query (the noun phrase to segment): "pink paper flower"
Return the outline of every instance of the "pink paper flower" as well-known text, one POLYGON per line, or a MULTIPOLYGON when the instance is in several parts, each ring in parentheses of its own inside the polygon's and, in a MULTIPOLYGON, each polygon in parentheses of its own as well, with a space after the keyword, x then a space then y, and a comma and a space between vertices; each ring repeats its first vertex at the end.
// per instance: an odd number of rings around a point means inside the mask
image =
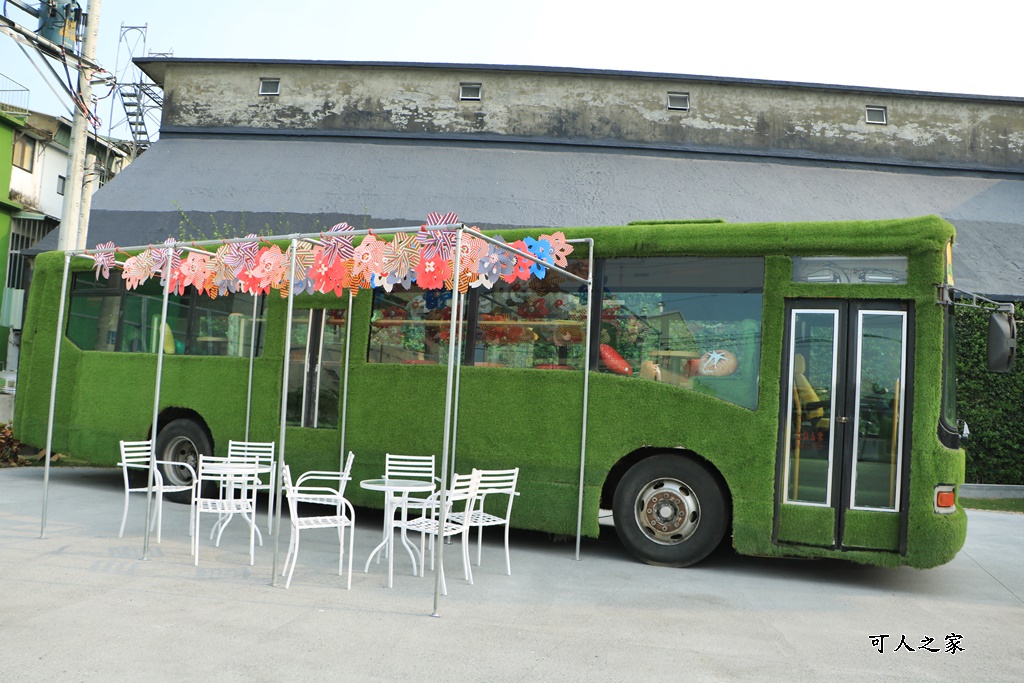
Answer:
POLYGON ((182 290, 191 285, 195 287, 201 295, 204 290, 204 286, 209 273, 209 264, 210 256, 191 251, 179 267, 179 283, 182 290))
POLYGON ((541 235, 541 240, 547 240, 551 246, 550 253, 554 260, 554 264, 564 268, 568 266, 567 258, 573 251, 573 246, 567 243, 564 234, 560 231, 550 235, 541 235))
POLYGON ((267 292, 272 285, 279 288, 289 263, 285 262, 285 256, 277 245, 272 246, 261 249, 257 256, 255 265, 251 270, 253 277, 258 280, 258 287, 261 292, 267 292))
POLYGON ((353 256, 354 266, 352 270, 352 276, 359 276, 360 280, 368 280, 372 284, 372 275, 381 272, 383 268, 383 256, 386 243, 369 233, 362 241, 359 246, 355 248, 353 256))
POLYGON ((122 278, 126 281, 126 288, 130 290, 134 289, 154 275, 153 250, 147 250, 138 255, 130 257, 126 260, 123 266, 122 278))

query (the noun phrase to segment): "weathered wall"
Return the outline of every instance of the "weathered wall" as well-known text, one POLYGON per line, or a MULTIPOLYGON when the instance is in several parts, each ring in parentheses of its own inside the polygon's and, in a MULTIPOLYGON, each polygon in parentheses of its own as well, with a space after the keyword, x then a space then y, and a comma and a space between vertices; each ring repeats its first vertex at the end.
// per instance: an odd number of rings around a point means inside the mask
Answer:
POLYGON ((358 65, 324 62, 243 62, 170 59, 149 67, 164 87, 163 127, 273 129, 404 134, 445 134, 607 142, 714 151, 732 151, 999 170, 1024 171, 1024 100, 910 93, 822 86, 575 71, 471 68, 406 65, 358 65), (668 91, 690 93, 690 111, 667 110, 668 91), (459 101, 459 82, 482 83, 481 101, 459 101), (281 78, 281 95, 259 96, 260 77, 281 78), (865 106, 887 107, 887 125, 865 123, 865 106))

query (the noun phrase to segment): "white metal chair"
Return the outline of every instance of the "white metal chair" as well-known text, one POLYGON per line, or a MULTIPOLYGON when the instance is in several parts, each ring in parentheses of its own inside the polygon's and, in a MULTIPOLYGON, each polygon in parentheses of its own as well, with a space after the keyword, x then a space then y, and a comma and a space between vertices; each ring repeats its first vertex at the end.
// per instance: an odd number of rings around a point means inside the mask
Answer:
MULTIPOLYGON (((440 479, 436 476, 435 461, 435 456, 409 455, 386 453, 384 479, 400 479, 429 481, 436 486, 440 484, 440 479)), ((403 518, 407 518, 409 510, 424 512, 429 511, 436 513, 439 503, 439 491, 423 496, 409 494, 401 498, 405 503, 403 518)), ((395 509, 385 510, 385 514, 394 519, 395 509)))
MULTIPOLYGON (((305 529, 336 528, 339 536, 339 576, 343 575, 346 527, 350 529, 348 548, 348 575, 347 588, 351 589, 355 519, 354 508, 339 490, 321 486, 305 487, 293 484, 289 466, 285 465, 282 472, 283 485, 287 498, 291 523, 291 531, 289 547, 282 571, 282 577, 287 571, 286 589, 289 587, 295 567, 300 543, 300 532, 305 529), (298 511, 299 501, 332 504, 336 506, 336 514, 324 516, 300 516, 298 511)), ((339 473, 335 472, 333 481, 337 481, 339 473)), ((317 479, 315 476, 307 479, 317 479)), ((350 453, 349 464, 352 458, 350 453)))
MULTIPOLYGON (((440 483, 440 479, 436 476, 435 461, 435 456, 406 455, 386 453, 384 477, 388 479, 406 479, 431 481, 436 485, 440 483)), ((422 497, 412 495, 408 497, 407 509, 436 509, 438 504, 438 492, 422 497)))
MULTIPOLYGON (((424 540, 426 536, 448 538, 460 535, 463 565, 466 579, 472 586, 473 581, 469 558, 468 545, 469 520, 475 504, 480 484, 480 471, 475 469, 468 475, 455 474, 445 497, 445 522, 442 528, 440 513, 436 517, 432 509, 425 509, 419 518, 398 523, 404 530, 410 532, 417 532, 421 533, 420 554, 420 575, 424 576, 424 540), (454 507, 461 503, 462 513, 458 521, 453 521, 454 507)), ((443 565, 438 569, 441 573, 442 594, 447 595, 443 565)))
POLYGON ((335 506, 339 515, 346 487, 351 478, 350 471, 354 459, 354 455, 350 450, 343 471, 328 471, 316 470, 303 472, 294 483, 296 502, 335 506), (318 485, 314 486, 308 482, 314 482, 318 485))
MULTIPOLYGON (((482 545, 482 530, 484 526, 492 526, 505 525, 504 539, 507 575, 511 575, 509 548, 509 522, 513 500, 519 494, 516 489, 519 467, 508 470, 481 470, 481 479, 477 497, 477 501, 470 518, 469 525, 477 528, 478 553, 477 566, 481 565, 482 545), (503 517, 485 511, 484 507, 487 495, 506 495, 508 499, 507 506, 503 517)), ((454 512, 451 520, 456 523, 462 521, 463 512, 454 512)))
MULTIPOLYGON (((152 445, 152 440, 134 441, 120 440, 120 464, 123 473, 125 498, 119 537, 123 537, 129 506, 130 493, 145 493, 148 489, 148 475, 152 445), (146 472, 142 486, 132 486, 130 474, 132 470, 146 472)), ((153 493, 156 497, 156 514, 152 520, 152 526, 157 532, 157 543, 161 541, 163 493, 191 491, 193 485, 165 485, 160 469, 154 469, 153 493)), ((194 481, 195 471, 188 463, 157 460, 156 465, 167 464, 186 468, 191 474, 194 481)), ((192 519, 190 516, 189 528, 190 534, 192 529, 192 519)))
POLYGON ((276 479, 275 442, 258 442, 229 440, 228 447, 228 460, 253 460, 264 466, 269 466, 269 475, 260 474, 260 481, 256 491, 268 491, 268 533, 272 533, 272 523, 274 512, 275 499, 274 495, 276 479))
POLYGON ((203 513, 217 514, 218 520, 213 529, 218 531, 217 545, 229 519, 237 514, 248 520, 250 531, 249 535, 250 565, 254 565, 254 550, 257 531, 255 519, 256 503, 256 491, 260 481, 256 462, 234 461, 226 457, 207 456, 200 454, 198 471, 193 488, 193 515, 194 523, 192 549, 197 567, 199 556, 200 521, 203 513), (203 490, 217 492, 217 497, 203 497, 203 490))

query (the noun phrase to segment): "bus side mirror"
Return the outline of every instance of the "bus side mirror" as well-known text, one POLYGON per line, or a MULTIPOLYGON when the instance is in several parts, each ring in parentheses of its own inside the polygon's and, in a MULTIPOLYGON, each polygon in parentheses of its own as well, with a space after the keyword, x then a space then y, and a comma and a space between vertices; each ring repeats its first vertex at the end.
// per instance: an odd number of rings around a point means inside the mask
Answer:
POLYGON ((993 372, 1005 373, 1010 371, 1013 365, 1017 346, 1015 321, 1012 312, 998 311, 991 314, 989 320, 987 347, 987 365, 989 370, 993 372))
POLYGON ((970 440, 970 432, 967 421, 962 420, 957 421, 959 428, 959 439, 962 444, 970 440))

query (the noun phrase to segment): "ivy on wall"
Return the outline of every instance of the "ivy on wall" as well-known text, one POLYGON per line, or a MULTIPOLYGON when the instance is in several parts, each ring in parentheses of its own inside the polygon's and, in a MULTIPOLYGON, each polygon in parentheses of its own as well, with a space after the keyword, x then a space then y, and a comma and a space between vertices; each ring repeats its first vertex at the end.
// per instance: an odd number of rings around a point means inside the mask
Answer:
MULTIPOLYGON (((991 373, 986 366, 986 346, 989 314, 985 311, 959 307, 956 312, 957 326, 957 392, 959 418, 968 422, 971 438, 964 444, 966 452, 966 482, 971 483, 1024 485, 1024 362, 1019 354, 1014 367, 1009 373, 991 373)), ((1017 302, 1015 316, 1018 321, 1024 320, 1024 304, 1017 302)), ((1018 335, 1022 331, 1018 323, 1018 335)))

